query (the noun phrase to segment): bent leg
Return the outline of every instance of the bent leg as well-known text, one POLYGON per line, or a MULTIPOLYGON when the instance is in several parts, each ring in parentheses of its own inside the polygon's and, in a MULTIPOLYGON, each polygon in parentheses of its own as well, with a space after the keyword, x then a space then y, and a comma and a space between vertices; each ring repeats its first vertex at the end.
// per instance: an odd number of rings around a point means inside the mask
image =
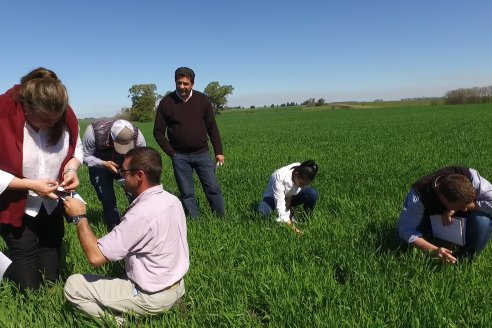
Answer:
POLYGON ((38 239, 36 235, 31 229, 30 222, 34 219, 25 215, 22 227, 18 228, 4 224, 1 225, 1 234, 8 248, 8 254, 12 262, 5 275, 16 284, 22 292, 27 289, 37 290, 40 286, 39 259, 38 239))
POLYGON ((489 240, 491 235, 492 223, 489 217, 485 213, 479 212, 471 212, 465 214, 466 220, 466 244, 463 248, 459 250, 459 256, 465 256, 472 260, 475 255, 478 255, 486 246, 489 240))
MULTIPOLYGON (((76 274, 69 277, 66 282, 64 289, 64 293, 68 301, 80 310, 94 317, 101 317, 106 311, 118 314, 132 311, 138 314, 144 313, 140 307, 136 305, 134 288, 132 282, 125 279, 113 278, 95 275, 76 274)), ((116 320, 122 320, 118 317, 115 317, 116 320)))
POLYGON ((258 205, 257 210, 261 215, 266 216, 270 215, 274 210, 275 206, 274 198, 270 197, 265 197, 258 205))
POLYGON ((77 308, 94 317, 100 317, 106 312, 112 312, 116 320, 120 322, 123 320, 118 314, 130 312, 141 315, 158 313, 166 310, 170 308, 175 304, 177 300, 183 296, 185 292, 183 279, 176 285, 164 291, 150 294, 146 294, 137 290, 132 282, 127 279, 113 278, 95 275, 89 275, 75 274, 68 278, 64 288, 64 293, 68 301, 77 308))
POLYGON ((59 278, 59 271, 61 260, 61 254, 62 242, 64 234, 64 221, 62 211, 63 205, 60 204, 49 216, 46 212, 43 207, 39 214, 34 221, 35 231, 38 237, 39 247, 39 270, 46 280, 53 282, 57 281, 59 278))
POLYGON ((303 189, 296 195, 292 196, 291 205, 293 208, 302 204, 305 211, 308 213, 313 211, 316 205, 318 197, 318 193, 315 189, 311 187, 308 187, 303 189))

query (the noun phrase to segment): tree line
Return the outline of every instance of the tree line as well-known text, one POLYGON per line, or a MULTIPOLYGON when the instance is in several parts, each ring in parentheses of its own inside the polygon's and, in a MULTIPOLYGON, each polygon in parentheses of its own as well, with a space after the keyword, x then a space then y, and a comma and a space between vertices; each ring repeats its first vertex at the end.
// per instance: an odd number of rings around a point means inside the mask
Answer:
MULTIPOLYGON (((132 103, 131 107, 122 108, 116 116, 119 118, 131 121, 142 122, 153 121, 155 117, 155 112, 158 102, 165 96, 166 96, 174 91, 167 91, 164 96, 157 93, 157 88, 155 84, 134 84, 129 90, 129 97, 132 103)), ((209 83, 204 90, 204 92, 209 98, 212 104, 213 109, 217 115, 219 111, 224 109, 227 103, 227 96, 233 93, 234 88, 230 85, 220 85, 219 82, 214 81, 209 83)))
POLYGON ((490 86, 482 87, 466 88, 462 88, 454 90, 448 91, 445 95, 444 99, 446 104, 471 104, 488 103, 492 103, 492 85, 490 86))

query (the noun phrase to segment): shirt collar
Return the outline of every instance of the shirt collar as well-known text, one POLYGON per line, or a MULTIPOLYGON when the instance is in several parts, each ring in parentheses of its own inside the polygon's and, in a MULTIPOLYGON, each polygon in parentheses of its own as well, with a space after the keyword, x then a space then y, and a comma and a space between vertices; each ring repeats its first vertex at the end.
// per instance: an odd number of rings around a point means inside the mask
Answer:
POLYGON ((192 96, 193 94, 193 88, 190 92, 190 94, 188 98, 186 99, 182 98, 177 91, 175 91, 176 95, 182 100, 186 103, 192 96))

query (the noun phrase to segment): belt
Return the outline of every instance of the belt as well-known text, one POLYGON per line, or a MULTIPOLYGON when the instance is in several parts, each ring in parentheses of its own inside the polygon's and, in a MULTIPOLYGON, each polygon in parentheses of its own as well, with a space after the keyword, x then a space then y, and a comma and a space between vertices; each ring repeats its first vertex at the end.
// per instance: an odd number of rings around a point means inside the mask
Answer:
POLYGON ((161 290, 153 292, 149 292, 144 290, 141 288, 135 283, 133 283, 134 285, 134 289, 140 293, 146 294, 150 294, 149 295, 158 293, 173 289, 177 289, 179 286, 182 279, 181 279, 176 282, 176 283, 161 290))

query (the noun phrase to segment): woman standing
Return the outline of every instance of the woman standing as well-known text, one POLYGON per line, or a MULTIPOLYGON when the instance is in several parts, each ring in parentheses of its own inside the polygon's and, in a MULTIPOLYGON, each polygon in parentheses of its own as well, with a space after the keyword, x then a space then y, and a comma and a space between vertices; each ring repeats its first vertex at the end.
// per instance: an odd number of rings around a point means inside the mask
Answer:
POLYGON ((23 290, 27 288, 38 289, 42 278, 52 282, 58 280, 61 252, 61 245, 64 233, 63 206, 55 192, 59 186, 69 191, 79 186, 77 171, 82 161, 82 148, 76 116, 68 104, 68 95, 65 87, 53 71, 43 68, 37 68, 23 77, 20 85, 16 85, 0 97, 0 186, 0 232, 8 248, 8 253, 12 263, 7 272, 8 277, 12 280, 23 290))
POLYGON ((317 201, 318 195, 317 191, 309 186, 316 176, 318 169, 318 165, 313 160, 309 160, 302 163, 294 163, 281 168, 275 171, 271 176, 262 200, 259 205, 257 211, 264 215, 269 215, 273 210, 277 210, 278 214, 277 221, 292 226, 297 233, 303 233, 293 226, 294 221, 294 207, 302 205, 307 212, 314 210, 317 201))

